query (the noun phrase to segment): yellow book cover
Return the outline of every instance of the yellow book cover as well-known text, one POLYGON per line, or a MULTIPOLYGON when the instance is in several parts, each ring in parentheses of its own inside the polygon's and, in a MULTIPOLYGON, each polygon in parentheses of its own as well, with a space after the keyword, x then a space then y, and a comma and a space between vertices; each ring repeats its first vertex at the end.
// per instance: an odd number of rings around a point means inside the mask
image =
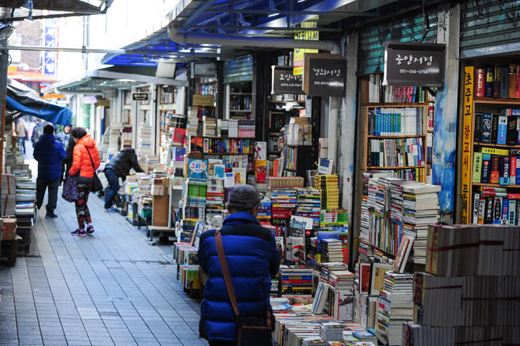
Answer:
POLYGON ((481 147, 482 154, 487 154, 498 155, 509 156, 509 150, 505 149, 491 148, 487 148, 483 147, 482 149, 481 147))

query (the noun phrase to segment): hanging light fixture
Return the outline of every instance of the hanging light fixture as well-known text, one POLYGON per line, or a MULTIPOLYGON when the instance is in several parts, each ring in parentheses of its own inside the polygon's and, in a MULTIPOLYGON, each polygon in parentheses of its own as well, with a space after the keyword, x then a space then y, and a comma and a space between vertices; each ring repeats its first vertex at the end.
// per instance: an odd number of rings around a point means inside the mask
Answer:
POLYGON ((274 3, 274 0, 269 0, 269 10, 274 12, 269 14, 268 13, 268 17, 271 17, 279 15, 280 14, 276 12, 277 10, 274 3))
POLYGON ((26 0, 25 2, 20 8, 25 10, 28 11, 32 11, 33 7, 33 4, 32 0, 26 0))
POLYGON ((24 21, 33 22, 33 12, 32 10, 30 11, 29 12, 28 16, 24 18, 24 21))

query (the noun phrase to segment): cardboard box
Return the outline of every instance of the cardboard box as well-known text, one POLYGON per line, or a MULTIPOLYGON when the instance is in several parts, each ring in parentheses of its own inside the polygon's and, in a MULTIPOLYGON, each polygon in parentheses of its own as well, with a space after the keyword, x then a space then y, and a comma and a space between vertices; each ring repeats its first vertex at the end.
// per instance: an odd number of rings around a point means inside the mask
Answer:
POLYGON ((17 220, 14 216, 12 217, 5 217, 2 219, 3 223, 2 228, 3 232, 3 236, 2 240, 14 240, 16 236, 17 220))
POLYGON ((152 224, 155 226, 168 226, 168 221, 170 216, 169 205, 169 196, 153 196, 152 219, 152 224))

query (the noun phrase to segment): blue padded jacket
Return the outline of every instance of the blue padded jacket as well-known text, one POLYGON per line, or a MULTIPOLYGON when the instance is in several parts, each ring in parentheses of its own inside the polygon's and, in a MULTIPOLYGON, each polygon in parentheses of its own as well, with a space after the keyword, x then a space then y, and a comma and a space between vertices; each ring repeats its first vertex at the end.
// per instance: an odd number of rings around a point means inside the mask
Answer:
MULTIPOLYGON (((271 231, 261 226, 255 216, 247 212, 238 212, 230 215, 225 219, 221 230, 223 245, 234 287, 240 315, 251 315, 266 316, 267 311, 272 311, 269 299, 271 288, 271 277, 278 272, 280 259, 275 239, 271 231)), ((204 298, 201 304, 201 318, 199 328, 201 337, 214 341, 232 342, 236 341, 236 318, 227 292, 218 257, 215 241, 215 231, 205 231, 201 236, 198 257, 201 268, 209 277, 204 288, 204 298)))
POLYGON ((62 162, 65 158, 66 154, 61 143, 57 141, 54 135, 48 134, 44 134, 40 136, 39 141, 34 144, 34 149, 33 156, 38 162, 38 178, 48 180, 54 180, 60 178, 62 174, 62 162))

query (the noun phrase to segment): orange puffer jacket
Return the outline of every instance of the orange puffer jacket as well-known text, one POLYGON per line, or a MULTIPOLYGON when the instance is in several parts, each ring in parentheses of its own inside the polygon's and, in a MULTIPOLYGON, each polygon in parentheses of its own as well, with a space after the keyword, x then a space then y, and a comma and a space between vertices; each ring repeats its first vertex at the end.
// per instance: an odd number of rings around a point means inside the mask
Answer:
POLYGON ((86 135, 78 141, 78 143, 74 146, 73 155, 73 162, 69 174, 72 176, 80 172, 79 176, 85 178, 94 178, 94 169, 91 162, 87 148, 88 148, 94 164, 96 170, 100 165, 100 156, 98 151, 95 145, 95 142, 90 135, 86 135))

